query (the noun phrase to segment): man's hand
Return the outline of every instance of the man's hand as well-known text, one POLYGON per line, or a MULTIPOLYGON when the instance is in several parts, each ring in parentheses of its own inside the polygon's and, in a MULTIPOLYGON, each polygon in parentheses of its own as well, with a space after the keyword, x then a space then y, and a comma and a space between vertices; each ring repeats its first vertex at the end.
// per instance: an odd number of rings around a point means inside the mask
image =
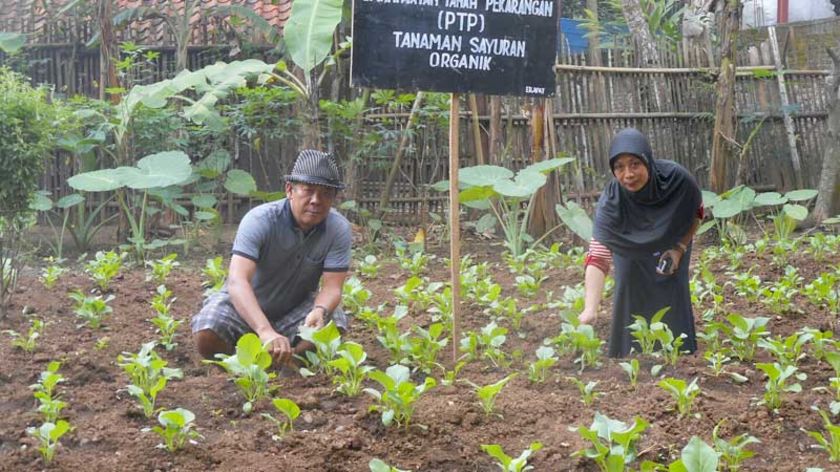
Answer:
POLYGON ((267 350, 272 357, 274 362, 278 365, 288 365, 292 358, 292 349, 288 338, 272 330, 259 334, 261 342, 265 345, 267 350))
POLYGON ((680 250, 676 249, 669 249, 663 253, 660 257, 659 261, 669 258, 673 261, 669 269, 665 272, 660 272, 657 268, 657 272, 663 275, 673 275, 678 270, 683 254, 680 250))
POLYGON ((597 318, 597 311, 591 310, 585 310, 579 315, 578 319, 581 324, 592 324, 597 318))
POLYGON ((319 329, 324 326, 324 320, 326 312, 325 308, 321 306, 315 306, 309 313, 306 317, 303 325, 312 328, 319 329))

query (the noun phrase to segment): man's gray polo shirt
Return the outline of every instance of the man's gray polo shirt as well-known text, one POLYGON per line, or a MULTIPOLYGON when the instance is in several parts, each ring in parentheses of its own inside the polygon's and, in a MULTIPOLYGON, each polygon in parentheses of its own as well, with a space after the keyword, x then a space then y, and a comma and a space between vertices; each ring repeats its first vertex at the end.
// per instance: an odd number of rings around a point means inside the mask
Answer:
MULTIPOLYGON (((284 199, 260 205, 249 211, 241 221, 233 245, 232 253, 253 260, 258 265, 251 285, 262 310, 270 320, 276 320, 303 302, 310 294, 318 289, 319 281, 323 272, 346 272, 350 266, 352 234, 350 224, 347 219, 333 209, 324 221, 306 233, 296 226, 288 201, 284 199)), ((229 297, 226 285, 222 292, 229 297)))

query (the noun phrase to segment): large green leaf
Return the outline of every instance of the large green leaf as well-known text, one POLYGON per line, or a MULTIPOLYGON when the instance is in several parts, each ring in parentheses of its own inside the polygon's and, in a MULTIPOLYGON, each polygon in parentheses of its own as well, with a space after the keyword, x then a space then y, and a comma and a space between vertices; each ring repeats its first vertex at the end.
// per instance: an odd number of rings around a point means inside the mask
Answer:
POLYGON ((719 459, 718 453, 711 447, 699 438, 694 435, 682 451, 681 458, 685 467, 688 472, 716 472, 717 470, 719 459))
POLYGON ((575 161, 575 159, 570 157, 563 158, 555 158, 534 163, 521 170, 520 172, 537 172, 545 174, 560 168, 570 163, 575 161))
POLYGON ((489 165, 480 165, 464 168, 459 170, 459 183, 465 187, 480 186, 491 186, 501 181, 510 179, 514 177, 514 173, 508 169, 502 167, 489 165))
POLYGON ((711 209, 721 200, 719 196, 713 192, 706 190, 702 190, 702 198, 704 207, 711 209))
POLYGON ((49 196, 50 193, 47 191, 38 191, 33 194, 31 202, 29 204, 29 209, 36 211, 47 211, 53 209, 53 203, 49 196))
POLYGON ((193 205, 198 208, 214 208, 218 202, 217 198, 213 195, 195 195, 190 199, 193 205))
POLYGON ((326 58, 330 52, 333 44, 333 34, 342 17, 343 0, 294 0, 290 16, 284 27, 284 38, 290 55, 295 64, 302 68, 306 75, 326 58))
POLYGON ((741 213, 743 209, 740 201, 734 199, 720 200, 712 209, 713 216, 716 218, 729 218, 741 213))
POLYGON ((546 175, 538 172, 523 172, 518 173, 513 181, 509 180, 502 180, 493 185, 494 190, 503 196, 515 198, 528 198, 532 195, 548 181, 546 175))
POLYGON ((234 194, 246 196, 257 190, 256 182, 252 176, 246 171, 239 169, 233 169, 227 173, 227 177, 224 185, 225 189, 234 194))
POLYGON ((788 199, 784 197, 778 192, 765 192, 757 195, 754 201, 755 205, 762 206, 781 205, 787 203, 788 199))
POLYGON ((123 175, 124 179, 123 184, 129 188, 138 189, 158 188, 182 184, 192 176, 192 170, 189 157, 181 151, 166 151, 147 156, 138 161, 136 171, 126 169, 123 175))
POLYGON ((783 213, 794 220, 801 221, 808 217, 808 211, 806 207, 796 204, 786 204, 783 208, 783 213))
POLYGON ((120 174, 116 169, 102 169, 78 174, 68 179, 67 184, 74 189, 79 191, 96 192, 111 191, 119 188, 123 186, 120 174))
POLYGON ((496 195, 496 193, 491 186, 474 186, 460 192, 459 193, 459 201, 462 203, 466 203, 476 201, 488 200, 489 199, 496 195))
POLYGON ((63 209, 69 208, 85 202, 85 199, 82 195, 75 193, 64 196, 56 202, 56 207, 63 209))
POLYGON ((800 189, 798 190, 794 190, 786 193, 785 196, 789 201, 804 201, 812 199, 818 195, 818 191, 814 189, 800 189))
POLYGON ((24 46, 26 38, 24 34, 9 32, 0 32, 0 50, 8 54, 15 54, 24 46))
POLYGON ((585 241, 590 241, 592 237, 593 227, 593 222, 585 210, 573 201, 568 201, 566 205, 557 204, 555 208, 558 215, 565 224, 578 236, 585 241))

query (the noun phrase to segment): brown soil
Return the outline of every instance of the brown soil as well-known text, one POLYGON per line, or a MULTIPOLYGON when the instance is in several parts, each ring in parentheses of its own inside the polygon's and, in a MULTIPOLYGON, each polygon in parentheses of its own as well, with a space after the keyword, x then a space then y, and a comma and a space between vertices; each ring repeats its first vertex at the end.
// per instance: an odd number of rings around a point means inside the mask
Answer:
MULTIPOLYGON (((262 401, 251 416, 242 415, 240 394, 222 371, 201 364, 190 343, 188 322, 181 327, 178 346, 172 353, 158 349, 171 365, 184 368, 184 380, 170 382, 158 398, 158 407, 192 409, 203 440, 172 455, 157 447, 157 435, 140 431, 151 425, 124 389, 127 379, 115 362, 121 351, 137 351, 142 343, 155 338, 149 302, 155 287, 135 268, 113 283, 114 311, 101 331, 78 327, 66 292, 93 288, 90 280, 80 269, 62 279, 54 289, 46 291, 33 275, 24 277, 6 320, 0 321, 0 329, 25 330, 24 305, 49 323, 34 355, 12 348, 6 336, 0 344, 0 470, 37 470, 45 467, 25 429, 40 422, 30 388, 50 360, 61 360, 65 381, 58 389, 69 406, 62 412, 75 429, 64 438, 50 469, 66 471, 106 470, 191 471, 215 470, 364 471, 375 456, 394 466, 415 471, 490 471, 498 468, 480 449, 481 444, 499 443, 514 458, 534 440, 546 445, 530 462, 537 471, 598 470, 593 462, 570 457, 585 444, 569 426, 591 424, 595 410, 626 422, 637 414, 652 423, 640 445, 641 459, 672 461, 693 434, 711 443, 711 431, 719 421, 728 420, 721 430, 727 438, 747 431, 761 440, 742 470, 803 471, 807 466, 838 470, 802 430, 821 430, 820 419, 809 407, 815 403, 826 409, 833 395, 811 390, 828 382, 832 369, 807 357, 800 366, 809 375, 800 394, 790 394, 778 415, 755 403, 765 390, 761 372, 749 365, 731 367, 751 379, 745 384, 735 384, 727 377, 712 377, 700 353, 682 359, 676 369, 665 369, 664 374, 688 380, 698 377, 703 392, 693 407, 698 415, 679 420, 669 395, 658 387, 648 371, 654 361, 643 359, 638 387, 632 390, 616 360, 606 360, 601 367, 585 370, 580 379, 599 381, 598 390, 604 393, 592 406, 582 405, 576 387, 563 379, 578 372, 570 358, 562 358, 545 384, 532 384, 524 371, 543 338, 558 334, 561 317, 547 310, 525 316, 522 338, 511 332, 504 350, 525 354, 508 369, 497 369, 478 361, 466 366, 459 377, 481 385, 492 383, 514 370, 522 372, 502 390, 497 402, 498 416, 484 416, 470 385, 439 386, 420 399, 410 430, 383 427, 377 413, 369 413, 370 397, 347 398, 334 392, 329 380, 323 376, 306 379, 295 374, 278 377, 278 395, 295 400, 303 410, 294 431, 279 441, 272 440, 273 426, 259 415, 272 409, 269 401, 262 401), (111 340, 104 349, 96 350, 96 341, 105 335, 111 340)), ((170 276, 168 285, 177 298, 173 308, 176 317, 187 319, 201 303, 200 265, 187 262, 170 276)), ((802 298, 799 302, 805 314, 771 318, 772 333, 786 335, 804 326, 834 328, 834 319, 802 298)), ((393 303, 392 290, 407 278, 394 263, 387 263, 377 279, 364 282, 375 294, 370 304, 393 303)), ((496 264, 493 277, 515 295, 512 278, 500 259, 501 245, 474 241, 464 251, 496 264)), ((373 331, 357 321, 348 337, 365 345, 371 365, 387 368, 388 354, 377 342, 373 331)), ((581 280, 581 268, 552 269, 537 302, 581 280)), ((818 264, 801 253, 790 255, 806 281, 840 262, 840 254, 818 264)), ((727 309, 747 316, 768 315, 765 306, 746 302, 727 289, 727 309)), ((490 320, 478 308, 464 305, 464 328, 476 330, 490 320)), ((766 258, 748 256, 744 267, 756 265, 765 281, 780 273, 766 258)), ((428 275, 434 280, 446 280, 448 271, 439 258, 431 264, 428 275)), ((602 338, 607 338, 609 316, 602 314, 595 328, 602 338)), ((412 322, 427 324, 429 315, 413 314, 412 322)), ((719 284, 727 279, 721 262, 716 273, 719 284)), ((760 351, 757 361, 768 361, 768 355, 760 351)), ((443 354, 449 361, 451 348, 443 354)))

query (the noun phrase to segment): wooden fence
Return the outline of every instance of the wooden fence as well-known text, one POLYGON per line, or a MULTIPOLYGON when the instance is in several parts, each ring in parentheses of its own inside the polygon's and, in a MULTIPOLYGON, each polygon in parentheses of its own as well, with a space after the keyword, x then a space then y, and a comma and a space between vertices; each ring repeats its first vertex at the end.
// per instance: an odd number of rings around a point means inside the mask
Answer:
MULTIPOLYGON (((713 68, 688 67, 678 52, 665 50, 660 69, 639 68, 633 48, 601 50, 601 67, 592 66, 593 58, 565 53, 558 56, 556 97, 546 103, 553 117, 558 150, 577 158, 581 167, 577 176, 563 176, 564 192, 595 196, 608 177, 607 151, 612 134, 623 127, 634 126, 649 134, 656 157, 677 160, 693 172, 702 186, 707 184, 712 135, 715 96, 713 68), (665 103, 656 103, 656 89, 664 90, 665 103)), ((754 132, 754 136, 742 151, 749 164, 748 185, 786 189, 793 188, 793 168, 783 116, 788 112, 793 120, 804 185, 816 188, 823 155, 827 101, 825 86, 828 71, 782 69, 788 102, 781 100, 779 74, 763 36, 759 35, 739 46, 736 104, 739 120, 737 135, 732 138, 743 146, 754 132)), ((395 216, 404 215, 410 219, 424 211, 444 212, 445 197, 430 190, 427 185, 448 176, 446 126, 426 126, 415 131, 391 195, 395 216)), ((98 76, 98 54, 61 47, 31 48, 29 56, 42 59, 32 67, 34 81, 56 83, 59 88, 93 94, 92 78, 98 76)), ((261 189, 277 189, 300 144, 293 138, 277 141, 260 138, 259 144, 232 139, 237 166, 253 172, 261 189)), ((491 156, 491 162, 517 169, 533 160, 528 116, 532 99, 505 97, 502 101, 501 138, 507 151, 503 156, 491 156)), ((367 158, 358 170, 358 198, 364 207, 375 209, 393 154, 392 149, 367 158)), ((461 128, 461 166, 475 165, 475 145, 470 112, 463 112, 461 128)), ((392 131, 402 130, 408 117, 406 111, 386 109, 366 117, 366 124, 381 126, 386 118, 392 131)), ((45 178, 44 185, 62 195, 63 183, 70 174, 65 159, 57 159, 45 178)), ((190 66, 199 67, 227 57, 226 48, 195 48, 190 51, 190 66)), ((488 153, 489 97, 477 97, 482 146, 488 153)), ((165 77, 173 54, 164 48, 157 74, 165 77)), ((779 49, 792 55, 796 48, 782 43, 779 49)), ((734 175, 737 162, 731 162, 730 175, 734 175)), ((781 41, 790 41, 790 35, 780 35, 781 41)))

